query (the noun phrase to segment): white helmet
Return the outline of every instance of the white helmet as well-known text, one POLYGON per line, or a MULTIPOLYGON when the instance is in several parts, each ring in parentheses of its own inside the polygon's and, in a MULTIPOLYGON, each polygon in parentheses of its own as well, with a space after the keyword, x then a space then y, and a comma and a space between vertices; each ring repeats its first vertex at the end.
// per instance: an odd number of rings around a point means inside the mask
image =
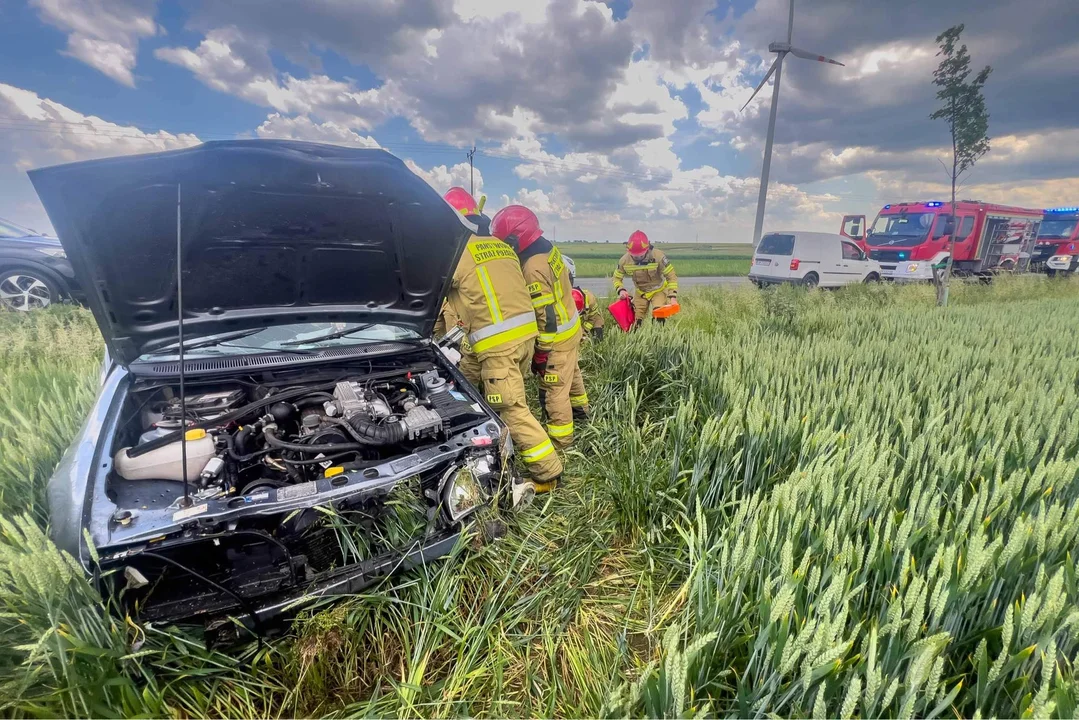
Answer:
POLYGON ((575 263, 570 257, 563 255, 562 258, 569 272, 571 284, 575 283, 576 272, 575 267, 575 263))

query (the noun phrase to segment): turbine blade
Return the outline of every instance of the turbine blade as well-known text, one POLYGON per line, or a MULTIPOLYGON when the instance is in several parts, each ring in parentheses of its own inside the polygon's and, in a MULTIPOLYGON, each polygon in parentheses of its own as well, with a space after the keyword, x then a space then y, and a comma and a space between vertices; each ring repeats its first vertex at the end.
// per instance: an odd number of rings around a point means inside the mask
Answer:
POLYGON ((793 32, 794 12, 794 0, 790 0, 789 7, 789 12, 788 35, 787 42, 789 45, 792 41, 793 32))
POLYGON ((795 56, 802 59, 812 60, 820 62, 842 66, 846 66, 843 63, 820 55, 796 48, 791 47, 789 52, 795 56))
POLYGON ((748 105, 773 74, 781 61, 783 56, 781 53, 776 59, 762 80, 753 92, 751 96, 743 106, 740 111, 743 111, 748 105))

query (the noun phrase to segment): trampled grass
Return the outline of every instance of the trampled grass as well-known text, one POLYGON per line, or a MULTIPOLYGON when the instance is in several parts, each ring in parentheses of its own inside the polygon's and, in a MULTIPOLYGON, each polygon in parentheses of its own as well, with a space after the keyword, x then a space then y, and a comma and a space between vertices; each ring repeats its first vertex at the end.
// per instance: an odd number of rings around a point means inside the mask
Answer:
POLYGON ((305 615, 283 639, 237 649, 232 655, 206 651, 194 637, 105 615, 88 581, 46 542, 35 519, 14 516, 25 499, 40 522, 40 485, 80 419, 43 420, 52 404, 77 416, 92 394, 96 362, 85 315, 67 310, 17 322, 0 315, 6 345, 20 349, 0 356, 7 404, 0 409, 4 524, 0 529, 0 712, 11 715, 506 716, 681 715, 1073 717, 1078 703, 1074 664, 1079 643, 1079 458, 1079 346, 1075 339, 1079 284, 1026 279, 955 288, 952 308, 933 308, 931 287, 856 287, 838 293, 707 289, 687 293, 677 319, 631 336, 614 336, 585 354, 595 415, 569 460, 574 477, 511 525, 505 538, 461 547, 455 558, 391 580, 366 594, 305 615), (9 442, 22 449, 30 476, 7 458, 9 442), (66 388, 62 404, 48 398, 66 388))
MULTIPOLYGON (((669 256, 681 276, 732 276, 747 275, 753 250, 749 244, 727 243, 660 243, 659 247, 669 256)), ((619 259, 625 251, 624 245, 613 243, 583 243, 573 242, 558 244, 561 250, 574 259, 579 277, 606 277, 612 274, 619 259)))

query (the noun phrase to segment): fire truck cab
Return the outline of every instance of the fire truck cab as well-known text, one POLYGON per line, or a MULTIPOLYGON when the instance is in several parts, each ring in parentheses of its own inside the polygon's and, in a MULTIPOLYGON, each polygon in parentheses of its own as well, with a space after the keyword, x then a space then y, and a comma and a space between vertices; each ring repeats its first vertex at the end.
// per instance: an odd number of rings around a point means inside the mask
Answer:
POLYGON ((1039 271, 1043 270, 1050 275, 1075 272, 1079 263, 1079 206, 1045 209, 1031 263, 1032 268, 1039 271))
POLYGON ((881 265, 884 277, 895 280, 931 280, 934 266, 947 262, 952 233, 956 235, 953 272, 958 275, 988 275, 1003 271, 1025 271, 1029 265, 1042 217, 1042 211, 973 201, 958 201, 953 214, 950 202, 928 201, 890 204, 883 207, 872 225, 867 225, 865 215, 844 216, 841 234, 853 240, 881 265))

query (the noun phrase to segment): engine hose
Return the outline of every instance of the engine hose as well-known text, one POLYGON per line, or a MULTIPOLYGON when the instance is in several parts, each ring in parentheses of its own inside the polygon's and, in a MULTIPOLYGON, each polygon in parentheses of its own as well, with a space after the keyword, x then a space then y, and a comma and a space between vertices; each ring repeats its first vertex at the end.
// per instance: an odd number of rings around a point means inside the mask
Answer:
MULTIPOLYGON (((248 454, 240 454, 236 449, 234 436, 226 434, 227 450, 230 458, 237 462, 248 462, 271 452, 271 449, 264 449, 248 454)), ((245 428, 236 434, 237 437, 249 427, 245 425, 245 428)))
POLYGON ((299 452, 312 453, 316 453, 341 452, 347 450, 351 451, 365 448, 365 445, 358 443, 310 444, 292 443, 277 438, 272 428, 264 428, 263 433, 264 437, 268 445, 277 448, 299 452))
POLYGON ((405 428, 399 421, 386 425, 380 425, 357 417, 353 417, 346 421, 338 418, 325 418, 334 424, 343 427, 354 439, 365 445, 392 445, 401 443, 407 438, 407 432, 405 428))

